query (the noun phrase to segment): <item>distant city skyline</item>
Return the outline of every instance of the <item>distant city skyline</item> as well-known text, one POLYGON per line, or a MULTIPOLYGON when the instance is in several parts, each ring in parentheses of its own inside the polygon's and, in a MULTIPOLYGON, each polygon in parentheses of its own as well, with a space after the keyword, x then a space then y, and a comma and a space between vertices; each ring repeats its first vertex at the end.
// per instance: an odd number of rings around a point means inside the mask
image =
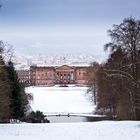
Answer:
POLYGON ((65 0, 1 0, 2 6, 0 10, 0 39, 9 43, 13 45, 16 53, 27 54, 39 54, 37 53, 46 54, 86 54, 102 56, 106 56, 103 47, 110 39, 107 34, 107 30, 112 28, 112 24, 118 24, 122 22, 124 18, 132 16, 139 20, 140 7, 139 9, 140 1, 138 0, 129 1, 127 0, 65 0))

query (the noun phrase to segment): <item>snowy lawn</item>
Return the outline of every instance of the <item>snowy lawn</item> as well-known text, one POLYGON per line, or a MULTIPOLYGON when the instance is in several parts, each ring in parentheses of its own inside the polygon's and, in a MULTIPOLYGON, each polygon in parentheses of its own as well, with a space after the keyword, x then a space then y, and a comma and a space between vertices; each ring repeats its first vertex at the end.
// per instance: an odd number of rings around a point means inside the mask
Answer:
POLYGON ((120 122, 108 121, 104 121, 102 122, 82 123, 60 123, 40 124, 0 124, 0 139, 3 140, 139 140, 140 138, 140 121, 124 121, 120 122))
MULTIPOLYGON (((26 123, 16 124, 0 124, 0 139, 3 140, 139 140, 140 138, 140 121, 99 121, 101 122, 97 122, 63 123, 30 124, 26 123)), ((65 112, 82 113, 88 113, 93 112, 94 108, 91 104, 86 98, 85 93, 87 88, 85 87, 71 87, 67 88, 51 87, 30 87, 25 90, 29 92, 33 93, 34 99, 33 103, 32 101, 32 106, 34 110, 40 110, 44 112, 62 112, 67 113, 65 112)))
POLYGON ((87 98, 88 98, 85 94, 87 90, 87 87, 28 87, 30 88, 26 88, 26 92, 31 93, 33 94, 33 98, 34 98, 33 102, 31 102, 31 106, 33 109, 34 110, 38 110, 42 111, 46 113, 67 113, 89 113, 93 112, 94 108, 95 108, 87 98))

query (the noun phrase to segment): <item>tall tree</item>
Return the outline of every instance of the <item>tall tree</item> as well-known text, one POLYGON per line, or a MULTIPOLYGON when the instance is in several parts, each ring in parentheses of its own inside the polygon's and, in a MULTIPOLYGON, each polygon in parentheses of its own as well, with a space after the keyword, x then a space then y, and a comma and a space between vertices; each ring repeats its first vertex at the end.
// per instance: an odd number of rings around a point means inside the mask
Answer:
POLYGON ((97 112, 101 112, 104 114, 109 114, 110 116, 114 116, 118 118, 119 119, 140 119, 140 70, 139 72, 140 66, 140 20, 135 20, 135 19, 131 17, 129 18, 124 19, 122 23, 118 25, 114 25, 112 29, 108 31, 110 38, 111 36, 111 41, 105 45, 105 50, 111 49, 110 50, 110 55, 106 63, 101 66, 98 70, 96 74, 97 92, 97 112))
POLYGON ((90 93, 91 93, 92 97, 91 95, 91 100, 93 101, 96 106, 97 102, 97 74, 98 70, 100 67, 99 63, 95 62, 93 62, 92 64, 91 62, 90 68, 89 66, 87 75, 88 79, 88 84, 90 88, 89 88, 87 92, 90 93))
MULTIPOLYGON (((0 112, 0 113, 4 115, 4 114, 8 114, 7 116, 10 118, 19 119, 19 120, 24 117, 25 113, 27 110, 28 109, 27 106, 29 98, 26 96, 28 96, 25 92, 24 87, 20 84, 17 73, 16 72, 12 61, 11 60, 11 55, 12 53, 9 48, 9 45, 6 44, 2 41, 0 41, 0 77, 0 99, 1 104, 3 103, 5 104, 1 105, 0 106, 4 109, 2 110, 0 112), (7 105, 7 109, 5 110, 3 106, 3 105, 7 105), (2 111, 6 111, 7 111, 6 113, 2 111), (5 61, 6 60, 8 61, 5 61)), ((10 46, 11 48, 11 45, 10 46)))
POLYGON ((12 112, 11 117, 15 119, 22 119, 20 118, 24 117, 26 110, 27 112, 26 108, 27 110, 26 106, 28 103, 28 99, 26 94, 25 93, 24 88, 20 83, 18 77, 18 76, 15 70, 12 62, 10 61, 9 60, 7 67, 8 77, 11 83, 10 82, 11 86, 11 97, 10 95, 11 103, 11 110, 12 112))
POLYGON ((128 79, 131 84, 132 87, 129 87, 128 89, 131 94, 132 102, 133 118, 136 119, 140 117, 140 94, 139 90, 140 84, 140 79, 138 71, 139 67, 139 60, 140 42, 140 20, 135 20, 135 19, 131 17, 123 20, 123 22, 119 25, 114 25, 112 30, 109 30, 109 34, 111 38, 111 42, 105 45, 105 49, 106 49, 110 48, 111 52, 113 52, 119 48, 121 48, 123 52, 127 53, 128 58, 129 56, 129 61, 126 68, 130 70, 128 71, 117 71, 120 73, 128 79))
POLYGON ((9 83, 11 82, 8 79, 8 74, 6 70, 6 66, 3 60, 2 53, 3 50, 0 47, 0 122, 8 122, 10 118, 11 113, 10 106, 10 96, 11 88, 9 83))

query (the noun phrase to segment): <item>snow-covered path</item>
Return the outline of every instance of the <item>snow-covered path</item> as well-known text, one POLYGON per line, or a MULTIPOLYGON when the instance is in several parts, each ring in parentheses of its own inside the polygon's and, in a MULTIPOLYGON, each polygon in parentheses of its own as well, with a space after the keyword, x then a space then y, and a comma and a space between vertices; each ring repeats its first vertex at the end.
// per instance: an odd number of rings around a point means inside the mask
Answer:
POLYGON ((83 123, 60 123, 40 124, 0 124, 0 139, 3 140, 139 140, 140 136, 140 122, 136 121, 125 121, 117 122, 111 121, 101 121, 103 122, 83 123))

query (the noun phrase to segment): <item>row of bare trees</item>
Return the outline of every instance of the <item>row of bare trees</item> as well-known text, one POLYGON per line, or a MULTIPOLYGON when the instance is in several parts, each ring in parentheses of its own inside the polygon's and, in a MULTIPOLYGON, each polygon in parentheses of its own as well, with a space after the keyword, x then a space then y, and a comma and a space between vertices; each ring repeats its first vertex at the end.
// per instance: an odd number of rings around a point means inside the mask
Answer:
POLYGON ((95 99, 93 100, 97 102, 97 107, 96 112, 100 114, 105 114, 111 117, 119 119, 126 119, 139 120, 140 118, 140 20, 137 20, 131 17, 129 18, 124 19, 122 23, 118 25, 113 25, 112 29, 108 31, 110 38, 111 36, 111 41, 105 45, 105 50, 109 50, 110 54, 108 59, 106 63, 98 65, 95 62, 93 66, 94 74, 95 75, 91 75, 89 85, 90 83, 90 90, 91 90, 93 94, 95 99))

